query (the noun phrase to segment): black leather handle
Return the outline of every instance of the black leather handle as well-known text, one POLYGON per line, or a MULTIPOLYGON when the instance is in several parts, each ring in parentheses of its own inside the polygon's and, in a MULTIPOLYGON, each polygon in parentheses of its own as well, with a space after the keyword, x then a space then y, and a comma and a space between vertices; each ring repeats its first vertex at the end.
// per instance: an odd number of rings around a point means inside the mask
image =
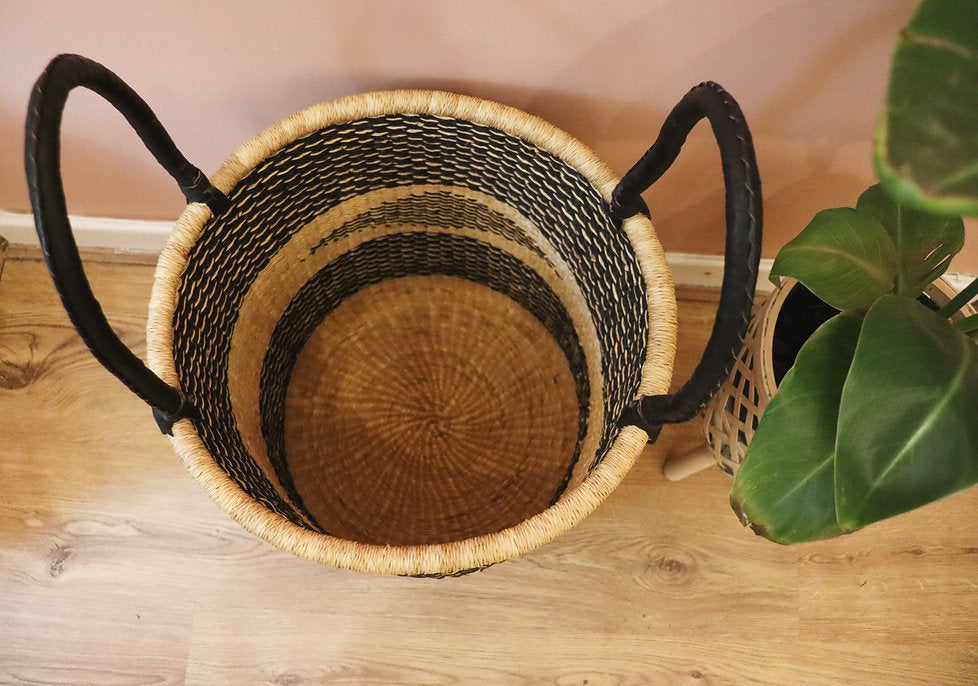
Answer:
POLYGON ((162 431, 169 434, 175 421, 193 414, 193 407, 180 389, 171 387, 158 378, 118 337, 108 323, 85 275, 68 218, 60 167, 60 129, 64 107, 70 91, 79 86, 86 87, 104 98, 122 113, 158 161, 179 184, 189 202, 204 202, 217 214, 227 208, 227 198, 211 185, 204 174, 184 158, 146 103, 117 76, 99 64, 79 55, 61 55, 52 60, 35 84, 30 101, 26 124, 25 165, 35 223, 44 256, 63 304, 75 328, 97 359, 132 391, 150 405, 162 431))
POLYGON ((663 425, 688 421, 698 414, 727 377, 742 347, 752 308, 760 255, 762 228, 762 196, 752 139, 741 109, 732 97, 716 83, 705 82, 692 89, 668 115, 654 144, 623 178, 612 194, 611 212, 621 219, 647 210, 640 194, 659 178, 673 163, 693 126, 704 118, 708 119, 720 150, 725 190, 726 231, 724 273, 718 310, 710 337, 700 362, 687 382, 673 395, 646 396, 637 400, 625 413, 622 424, 634 424, 647 431, 654 440, 663 425))

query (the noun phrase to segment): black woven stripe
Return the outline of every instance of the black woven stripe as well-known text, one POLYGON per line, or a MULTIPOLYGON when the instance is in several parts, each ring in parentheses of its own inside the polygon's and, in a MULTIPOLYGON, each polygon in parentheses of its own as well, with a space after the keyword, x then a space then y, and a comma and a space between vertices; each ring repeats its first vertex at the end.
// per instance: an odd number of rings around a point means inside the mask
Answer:
POLYGON ((351 235, 366 228, 396 224, 413 224, 450 229, 468 229, 493 233, 522 246, 534 253, 553 269, 553 264, 539 247, 510 219, 475 200, 445 191, 432 191, 419 195, 409 196, 385 202, 345 223, 313 248, 313 252, 340 238, 351 235))
POLYGON ((430 573, 408 574, 403 574, 398 576, 413 578, 440 579, 460 577, 483 571, 494 565, 492 564, 471 568, 454 572, 442 573, 430 573))
POLYGON ((593 316, 601 346, 606 420, 596 465, 618 433, 616 420, 637 390, 647 337, 646 301, 639 269, 626 237, 609 215, 603 201, 586 180, 559 159, 513 136, 474 123, 407 113, 332 126, 290 144, 255 168, 230 194, 231 209, 205 225, 203 235, 190 252, 174 315, 174 358, 183 389, 201 410, 202 419, 196 423, 202 441, 221 467, 253 497, 296 522, 301 521, 296 511, 281 499, 244 449, 234 423, 227 391, 228 348, 241 300, 252 282, 276 252, 298 230, 336 204, 370 190, 394 186, 429 183, 467 187, 500 199, 534 222, 574 272, 593 316))
MULTIPOLYGON (((288 387, 297 357, 312 333, 332 310, 346 299, 367 286, 407 276, 447 275, 459 277, 482 284, 509 297, 535 316, 549 331, 563 351, 575 380, 578 409, 578 439, 562 481, 555 485, 555 498, 563 491, 579 458, 582 441, 587 431, 590 389, 586 360, 572 320, 558 297, 538 274, 504 251, 469 237, 447 234, 414 232, 390 235, 360 245, 324 267, 301 288, 277 324, 264 359, 261 377, 260 402, 262 429, 271 463, 282 485, 295 505, 310 517, 295 486, 288 465, 285 441, 285 410, 288 387)), ((320 521, 319 526, 328 528, 328 523, 320 521)))

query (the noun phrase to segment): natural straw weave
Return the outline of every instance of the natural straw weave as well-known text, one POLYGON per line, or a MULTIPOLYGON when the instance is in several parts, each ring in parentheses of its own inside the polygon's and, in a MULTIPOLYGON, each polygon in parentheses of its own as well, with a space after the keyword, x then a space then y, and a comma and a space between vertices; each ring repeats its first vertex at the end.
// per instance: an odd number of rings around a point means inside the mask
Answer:
POLYGON ((173 441, 184 462, 218 504, 250 531, 293 553, 330 565, 363 571, 419 575, 455 574, 483 567, 539 546, 581 521, 617 486, 648 441, 644 430, 619 425, 622 411, 636 396, 667 392, 675 349, 676 317, 672 280, 650 222, 640 215, 616 223, 606 210, 617 179, 586 147, 542 120, 491 102, 439 92, 401 91, 359 95, 313 107, 275 125, 237 150, 211 181, 232 203, 217 221, 204 204, 191 204, 180 218, 159 260, 148 325, 149 365, 162 379, 199 399, 201 419, 176 423, 173 441))
POLYGON ((793 285, 798 282, 786 278, 784 286, 775 290, 771 295, 755 304, 742 349, 726 382, 713 396, 704 410, 703 435, 720 468, 728 474, 735 474, 757 429, 764 410, 777 390, 772 354, 773 341, 778 316, 793 285))

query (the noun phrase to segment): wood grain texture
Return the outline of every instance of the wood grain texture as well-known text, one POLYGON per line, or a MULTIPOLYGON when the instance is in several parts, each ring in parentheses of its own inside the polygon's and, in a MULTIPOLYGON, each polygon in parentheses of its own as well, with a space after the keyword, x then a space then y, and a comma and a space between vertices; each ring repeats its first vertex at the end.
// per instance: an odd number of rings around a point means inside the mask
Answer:
MULTIPOLYGON (((715 468, 671 484, 660 473, 665 456, 687 452, 699 442, 699 426, 668 427, 610 499, 580 526, 534 552, 466 577, 442 580, 377 577, 324 568, 284 553, 247 534, 213 504, 182 467, 145 407, 96 364, 71 330, 41 262, 16 258, 6 263, 0 306, 0 684, 482 684, 559 686, 857 684, 973 684, 978 682, 978 489, 970 491, 843 538, 787 548, 767 542, 742 529, 727 504, 731 480, 715 468)), ((89 268, 95 291, 121 336, 140 351, 152 273, 150 266, 99 261, 89 268)), ((708 334, 713 304, 699 298, 681 301, 679 378, 690 369, 708 334)))

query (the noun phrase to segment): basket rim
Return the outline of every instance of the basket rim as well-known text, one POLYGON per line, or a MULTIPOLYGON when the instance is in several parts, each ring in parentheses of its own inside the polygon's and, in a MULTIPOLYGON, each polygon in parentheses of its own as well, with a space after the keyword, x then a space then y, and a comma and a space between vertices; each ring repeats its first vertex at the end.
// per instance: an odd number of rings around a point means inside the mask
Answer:
MULTIPOLYGON (((582 521, 619 485, 647 444, 648 434, 635 426, 624 427, 599 466, 549 508, 505 530, 447 543, 410 546, 381 546, 341 539, 302 528, 253 499, 217 465, 189 420, 176 422, 171 442, 189 471, 198 480, 213 500, 248 531, 294 554, 326 565, 359 571, 413 575, 449 574, 484 567, 539 547, 582 521)), ((502 130, 554 155, 583 175, 607 203, 619 179, 587 146, 545 120, 499 103, 464 95, 428 90, 394 90, 358 94, 314 105, 272 125, 237 149, 211 178, 212 184, 226 194, 258 164, 291 142, 330 125, 398 113, 424 114, 461 119, 502 130)), ((676 347, 677 311, 671 273, 650 219, 640 214, 624 220, 622 226, 635 253, 645 283, 649 317, 649 339, 638 395, 668 393, 676 347)), ((206 205, 192 202, 181 214, 160 255, 153 284, 147 327, 147 355, 150 368, 169 384, 179 386, 172 350, 173 336, 172 322, 180 281, 190 253, 212 213, 206 205)))

